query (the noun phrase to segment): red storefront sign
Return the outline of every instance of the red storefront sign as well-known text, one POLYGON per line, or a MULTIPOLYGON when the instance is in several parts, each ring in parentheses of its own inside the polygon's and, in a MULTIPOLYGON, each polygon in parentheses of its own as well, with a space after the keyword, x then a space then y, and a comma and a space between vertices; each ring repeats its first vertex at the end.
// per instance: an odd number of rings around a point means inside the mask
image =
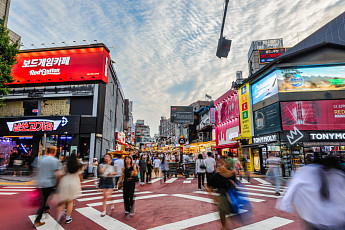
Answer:
POLYGON ((85 48, 63 49, 47 50, 28 52, 22 52, 17 55, 17 63, 12 70, 12 76, 15 81, 9 84, 12 87, 24 85, 44 85, 52 83, 55 84, 68 84, 80 82, 101 82, 108 83, 109 53, 105 47, 98 47, 91 48, 85 48))
POLYGON ((308 101, 286 102, 281 102, 281 109, 283 130, 294 130, 294 126, 295 127, 300 130, 341 130, 345 129, 345 100, 324 100, 320 101, 308 101))
POLYGON ((13 122, 7 122, 7 124, 9 131, 14 132, 31 132, 46 131, 50 131, 57 130, 57 129, 60 125, 65 126, 68 122, 67 118, 63 117, 62 120, 55 120, 39 119, 21 120, 13 122))

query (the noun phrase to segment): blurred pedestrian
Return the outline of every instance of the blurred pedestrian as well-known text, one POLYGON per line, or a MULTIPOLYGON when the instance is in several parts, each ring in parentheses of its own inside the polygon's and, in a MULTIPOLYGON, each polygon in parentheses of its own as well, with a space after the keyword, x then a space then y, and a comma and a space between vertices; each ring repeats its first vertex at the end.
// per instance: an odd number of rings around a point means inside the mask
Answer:
POLYGON ((41 226, 45 224, 45 222, 40 222, 44 211, 49 212, 50 207, 47 204, 48 197, 52 194, 56 187, 57 182, 58 170, 60 169, 60 165, 59 160, 55 158, 56 152, 56 147, 48 147, 46 155, 42 156, 39 160, 38 166, 39 172, 38 171, 37 186, 41 189, 41 193, 43 197, 41 205, 37 212, 37 215, 34 222, 34 226, 37 227, 41 226))
POLYGON ((153 162, 155 177, 157 178, 161 177, 159 176, 160 170, 161 162, 159 158, 157 156, 156 158, 153 162))
POLYGON ((207 184, 209 184, 211 180, 211 178, 215 172, 216 168, 216 163, 214 159, 213 157, 212 159, 212 154, 211 152, 207 152, 207 156, 209 156, 205 159, 206 169, 206 176, 207 184))
MULTIPOLYGON (((112 193, 114 186, 113 178, 116 174, 114 166, 112 164, 112 159, 110 155, 106 154, 104 157, 104 164, 100 165, 100 170, 101 176, 99 184, 99 188, 104 190, 103 191, 103 210, 101 213, 101 217, 105 217, 107 210, 107 202, 112 193)), ((111 205, 111 210, 115 209, 114 208, 114 204, 111 205)))
POLYGON ((97 158, 94 158, 93 161, 92 165, 93 179, 97 179, 98 177, 97 173, 98 171, 98 163, 97 158))
POLYGON ((145 175, 147 171, 147 163, 145 157, 144 159, 144 154, 142 154, 139 161, 140 177, 140 185, 144 185, 145 181, 145 175))
POLYGON ((163 175, 162 176, 164 180, 164 184, 166 181, 166 180, 168 169, 168 163, 165 159, 165 156, 163 156, 161 164, 161 170, 163 175))
POLYGON ((125 165, 123 169, 122 168, 122 173, 119 182, 119 186, 124 188, 123 189, 123 196, 124 202, 125 214, 128 215, 128 214, 133 215, 135 214, 134 199, 135 184, 135 180, 138 176, 138 172, 136 168, 133 164, 132 159, 130 156, 126 156, 124 160, 125 161, 125 165))
POLYGON ((83 166, 77 158, 75 153, 72 153, 70 157, 66 157, 66 161, 61 174, 61 178, 57 188, 57 192, 56 199, 58 203, 58 212, 59 216, 57 221, 60 222, 64 214, 63 210, 66 208, 66 225, 72 222, 71 214, 72 214, 74 198, 75 200, 81 193, 81 184, 80 180, 79 175, 83 173, 83 166))
POLYGON ((147 162, 147 170, 146 183, 151 183, 152 172, 153 166, 152 162, 151 157, 148 157, 147 162))
POLYGON ((122 159, 122 155, 120 154, 119 153, 118 158, 114 163, 116 172, 115 179, 115 188, 118 189, 118 182, 122 172, 122 170, 124 166, 124 160, 122 159))
POLYGON ((196 172, 198 176, 198 187, 199 191, 201 191, 203 187, 204 189, 204 184, 206 168, 205 160, 203 158, 202 154, 198 154, 198 159, 196 161, 196 172), (201 186, 202 184, 202 188, 201 186))
POLYGON ((240 174, 240 181, 242 181, 243 176, 245 177, 247 178, 248 182, 250 182, 250 175, 247 168, 247 161, 246 157, 243 157, 241 160, 243 172, 243 174, 244 175, 240 174))
POLYGON ((276 208, 291 213, 295 210, 298 214, 305 222, 306 229, 331 230, 335 229, 340 230, 345 230, 345 172, 341 170, 341 167, 338 160, 334 156, 321 159, 316 159, 314 163, 300 168, 293 176, 288 187, 283 196, 277 202, 276 208))
POLYGON ((234 185, 235 176, 236 172, 234 168, 234 161, 231 159, 227 159, 220 162, 218 171, 214 174, 209 184, 208 183, 206 188, 210 195, 213 199, 217 205, 222 226, 222 229, 226 229, 226 215, 227 215, 233 212, 232 208, 228 199, 227 194, 229 187, 233 187, 234 185), (219 196, 214 196, 212 192, 213 192, 214 188, 219 194, 219 196))
POLYGON ((270 157, 267 159, 268 169, 267 174, 266 174, 268 178, 272 180, 272 181, 275 185, 275 195, 279 197, 280 193, 281 167, 282 160, 278 157, 274 154, 276 153, 270 153, 270 157))

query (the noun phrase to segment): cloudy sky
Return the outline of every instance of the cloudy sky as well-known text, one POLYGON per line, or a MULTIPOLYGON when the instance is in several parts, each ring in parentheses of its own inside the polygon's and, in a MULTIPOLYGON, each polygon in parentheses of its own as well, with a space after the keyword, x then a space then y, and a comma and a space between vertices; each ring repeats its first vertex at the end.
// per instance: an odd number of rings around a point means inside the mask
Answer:
POLYGON ((170 117, 170 105, 187 105, 197 100, 203 100, 206 93, 216 99, 229 89, 237 71, 242 70, 244 76, 248 76, 247 56, 251 41, 273 38, 283 38, 286 48, 294 45, 343 12, 345 8, 345 0, 230 0, 224 32, 224 35, 233 42, 228 59, 218 59, 215 54, 220 31, 224 4, 224 0, 81 0, 12 0, 8 27, 22 36, 22 41, 26 48, 32 48, 31 44, 41 47, 42 42, 49 46, 53 43, 63 46, 62 41, 72 46, 74 41, 84 45, 83 39, 92 44, 96 40, 105 44, 110 48, 112 59, 116 61, 116 70, 124 90, 125 96, 134 102, 134 119, 143 119, 151 128, 151 135, 158 132, 160 116, 170 117))

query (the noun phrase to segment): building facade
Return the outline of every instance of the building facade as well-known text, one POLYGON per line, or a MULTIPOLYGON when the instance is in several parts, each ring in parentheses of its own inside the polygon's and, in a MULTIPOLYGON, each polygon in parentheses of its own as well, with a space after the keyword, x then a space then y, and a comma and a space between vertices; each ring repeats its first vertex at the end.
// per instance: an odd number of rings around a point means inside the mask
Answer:
MULTIPOLYGON (((0 0, 0 22, 1 24, 4 17, 5 21, 4 24, 6 28, 7 26, 10 9, 10 6, 11 0, 0 0)), ((15 42, 20 42, 21 38, 20 36, 11 30, 9 28, 9 33, 10 41, 14 43, 15 42)))

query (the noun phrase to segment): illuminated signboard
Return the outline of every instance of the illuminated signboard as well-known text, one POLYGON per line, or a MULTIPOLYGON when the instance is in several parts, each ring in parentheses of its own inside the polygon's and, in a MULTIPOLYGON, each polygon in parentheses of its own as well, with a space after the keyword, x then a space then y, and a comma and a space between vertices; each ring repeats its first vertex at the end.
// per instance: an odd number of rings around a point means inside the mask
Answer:
POLYGON ((46 131, 50 131, 57 130, 57 129, 60 125, 63 126, 67 125, 68 121, 68 119, 64 117, 63 116, 62 120, 56 120, 38 119, 34 119, 22 120, 11 122, 7 122, 7 124, 9 131, 14 132, 31 132, 46 131))
POLYGON ((258 81, 253 84, 252 85, 251 90, 252 88, 252 93, 253 105, 270 97, 278 93, 278 86, 276 72, 273 72, 258 81))
POLYGON ((276 58, 286 52, 286 48, 271 48, 269 49, 262 49, 258 50, 259 58, 259 63, 262 64, 266 64, 272 61, 276 58))
POLYGON ((343 90, 345 89, 345 66, 341 65, 335 66, 317 66, 301 67, 291 68, 276 70, 277 75, 278 85, 279 92, 292 92, 315 91, 343 90))
POLYGON ((239 98, 240 110, 240 118, 241 132, 241 136, 244 137, 251 138, 252 136, 252 132, 251 113, 250 100, 249 87, 249 83, 247 83, 239 89, 240 94, 239 98))
POLYGON ((27 85, 68 84, 74 83, 91 82, 101 82, 108 83, 109 53, 105 47, 101 46, 93 47, 85 47, 70 49, 57 49, 51 50, 29 51, 19 53, 17 57, 17 63, 12 70, 12 76, 15 81, 9 84, 12 87, 27 85))

